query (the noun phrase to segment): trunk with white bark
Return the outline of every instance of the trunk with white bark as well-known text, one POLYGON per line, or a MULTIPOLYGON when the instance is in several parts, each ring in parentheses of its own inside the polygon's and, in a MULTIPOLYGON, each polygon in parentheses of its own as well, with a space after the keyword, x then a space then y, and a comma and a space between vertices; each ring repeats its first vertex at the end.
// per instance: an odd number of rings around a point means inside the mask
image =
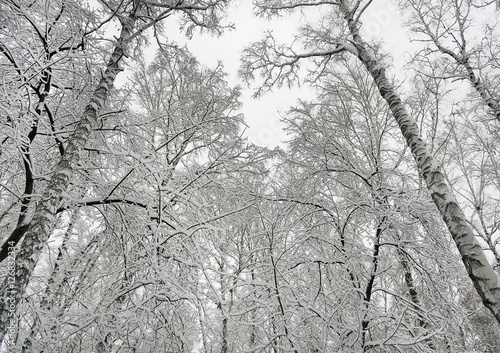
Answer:
POLYGON ((96 126, 99 114, 103 107, 117 75, 121 71, 119 64, 125 53, 126 47, 133 33, 137 17, 133 11, 130 15, 122 20, 121 35, 107 64, 106 69, 89 103, 86 107, 60 161, 56 166, 48 186, 36 208, 28 229, 16 257, 15 281, 7 279, 2 283, 0 291, 2 295, 0 302, 0 342, 3 340, 17 306, 27 286, 43 247, 49 236, 55 219, 56 212, 67 189, 75 168, 79 164, 80 154, 91 135, 94 127, 96 126))
POLYGON ((357 52, 357 57, 364 65, 373 78, 382 96, 386 101, 403 134, 416 162, 418 169, 426 183, 428 189, 434 202, 451 234, 461 255, 463 262, 470 277, 485 306, 492 312, 496 319, 500 322, 500 279, 488 261, 480 245, 476 239, 471 228, 466 221, 465 215, 450 190, 440 169, 440 165, 430 152, 422 138, 415 120, 409 116, 404 105, 395 90, 394 86, 387 78, 384 68, 369 50, 360 35, 353 14, 347 6, 345 1, 341 1, 341 10, 347 22, 352 39, 357 52))

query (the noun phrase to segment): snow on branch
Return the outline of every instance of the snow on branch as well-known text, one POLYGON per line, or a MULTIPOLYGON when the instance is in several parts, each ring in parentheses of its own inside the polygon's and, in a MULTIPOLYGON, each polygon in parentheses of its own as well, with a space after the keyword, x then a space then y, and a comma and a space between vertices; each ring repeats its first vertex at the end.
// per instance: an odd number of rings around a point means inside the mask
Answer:
POLYGON ((333 55, 345 52, 357 55, 357 50, 353 45, 342 41, 335 43, 332 48, 301 53, 295 52, 291 46, 276 43, 272 33, 268 33, 266 37, 259 42, 255 42, 243 51, 242 60, 242 64, 239 71, 240 75, 247 83, 254 80, 256 71, 263 81, 256 90, 254 96, 257 97, 265 92, 269 91, 272 87, 285 85, 289 87, 300 82, 300 78, 299 73, 301 68, 299 63, 301 59, 306 59, 321 58, 320 62, 316 63, 317 67, 325 67, 328 63, 333 55))
POLYGON ((281 10, 289 10, 304 7, 311 7, 323 5, 333 5, 337 6, 340 5, 340 1, 288 1, 290 2, 282 1, 262 1, 257 3, 258 7, 264 10, 278 11, 281 10))

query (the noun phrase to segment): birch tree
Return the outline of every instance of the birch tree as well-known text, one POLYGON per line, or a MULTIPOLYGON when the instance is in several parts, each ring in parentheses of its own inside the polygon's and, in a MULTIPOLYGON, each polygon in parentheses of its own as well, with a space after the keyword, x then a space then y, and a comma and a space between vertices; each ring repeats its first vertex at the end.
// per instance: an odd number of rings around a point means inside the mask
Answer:
MULTIPOLYGON (((496 193, 498 189, 496 142, 499 138, 495 128, 498 122, 490 118, 483 108, 484 102, 478 100, 476 91, 467 92, 465 100, 462 96, 463 87, 450 78, 464 77, 457 74, 456 64, 449 60, 445 60, 428 49, 416 54, 410 66, 415 72, 415 84, 421 92, 411 91, 409 100, 423 131, 429 138, 430 151, 441 161, 445 175, 456 197, 463 207, 468 221, 478 236, 483 247, 495 257, 494 268, 498 266, 497 218, 498 218, 496 193)), ((491 77, 495 73, 485 68, 481 72, 491 77)))
POLYGON ((433 157, 421 136, 416 122, 408 113, 406 107, 386 73, 386 63, 376 45, 367 43, 363 38, 361 19, 363 14, 369 6, 370 2, 341 0, 333 2, 286 1, 256 2, 258 10, 262 15, 270 15, 311 6, 323 6, 328 14, 328 21, 320 22, 319 26, 306 25, 299 36, 306 39, 303 43, 308 50, 301 52, 295 47, 277 45, 272 35, 268 35, 263 41, 253 44, 245 50, 241 72, 245 78, 252 79, 257 72, 261 75, 263 82, 260 89, 267 89, 277 84, 292 83, 296 80, 300 61, 307 58, 317 61, 312 73, 318 75, 325 66, 339 55, 352 55, 361 62, 376 84, 380 94, 387 103, 415 160, 418 170, 426 184, 432 199, 456 244, 470 278, 485 305, 500 323, 500 309, 499 278, 486 257, 471 228, 467 223, 463 211, 451 192, 437 160, 433 157))
POLYGON ((428 60, 434 60, 438 59, 449 62, 448 69, 442 73, 443 77, 452 80, 467 80, 475 93, 475 100, 479 100, 488 108, 482 110, 498 122, 500 121, 500 97, 497 89, 500 76, 497 57, 499 48, 498 38, 499 30, 496 24, 498 18, 497 5, 493 2, 452 0, 443 2, 425 1, 409 1, 400 3, 407 17, 406 24, 412 31, 414 40, 423 42, 427 45, 423 51, 428 60))
POLYGON ((105 351, 118 347, 125 349, 192 351, 198 344, 201 335, 207 351, 215 347, 228 346, 239 340, 231 333, 239 328, 227 317, 231 307, 229 297, 237 296, 235 284, 245 264, 241 258, 236 265, 232 260, 242 256, 230 244, 246 241, 232 238, 238 228, 240 213, 247 212, 252 205, 252 197, 238 198, 236 189, 242 176, 265 173, 266 152, 246 144, 240 136, 241 115, 237 114, 239 91, 228 86, 222 68, 209 69, 204 67, 184 48, 163 44, 154 61, 149 65, 139 62, 127 85, 111 96, 105 117, 83 151, 91 156, 83 179, 89 187, 81 200, 67 199, 63 207, 78 210, 77 224, 81 224, 66 243, 54 279, 38 285, 47 289, 43 295, 31 294, 26 299, 30 305, 18 311, 23 314, 22 327, 31 327, 31 332, 23 330, 18 334, 30 350, 64 351, 92 347, 105 351), (226 333, 218 327, 221 321, 225 323, 226 333), (229 274, 234 265, 236 269, 233 277, 229 274))
MULTIPOLYGON (((457 271, 457 257, 447 253, 447 243, 443 244, 445 229, 437 221, 437 215, 429 206, 430 201, 422 191, 408 155, 402 154, 404 142, 391 115, 370 78, 362 75, 359 64, 347 63, 339 59, 333 67, 327 67, 324 72, 325 79, 318 83, 318 100, 303 102, 286 115, 285 123, 291 138, 284 168, 280 170, 280 186, 274 198, 296 204, 296 214, 302 214, 304 228, 294 225, 294 234, 304 232, 304 241, 294 255, 287 256, 287 261, 297 264, 297 273, 286 279, 302 278, 307 289, 300 295, 301 311, 300 317, 307 317, 306 313, 328 321, 329 325, 320 329, 321 325, 311 317, 309 323, 319 335, 305 336, 303 340, 315 338, 317 347, 322 347, 322 337, 327 337, 329 350, 404 349, 418 351, 444 350, 448 344, 460 350, 465 348, 448 320, 455 309, 454 296, 444 283, 460 283, 465 275, 464 271, 457 271), (460 276, 453 279, 434 270, 455 262, 453 273, 460 272, 460 276), (319 281, 323 287, 313 299, 310 288, 317 286, 319 281), (430 255, 438 248, 442 250, 435 256, 430 255), (402 325, 396 325, 393 320, 398 320, 402 325), (310 275, 320 272, 320 277, 310 275), (391 337, 383 336, 390 331, 391 337), (300 270, 308 272, 306 277, 300 270), (310 224, 304 221, 310 217, 310 224), (447 318, 441 321, 437 317, 447 318)), ((289 239, 287 249, 293 248, 289 239)))
MULTIPOLYGON (((2 41, 0 48, 5 75, 2 93, 2 115, 6 118, 2 123, 3 131, 2 158, 11 168, 2 171, 2 176, 6 183, 4 207, 10 208, 3 213, 2 222, 5 226, 5 234, 13 228, 11 235, 4 241, 15 245, 24 234, 32 212, 33 205, 38 197, 39 185, 44 185, 48 174, 47 167, 52 164, 51 158, 59 158, 64 152, 66 138, 65 127, 75 122, 67 109, 69 105, 78 105, 78 99, 84 99, 94 70, 90 69, 91 57, 95 52, 95 42, 88 32, 95 26, 91 11, 72 2, 63 3, 55 2, 46 8, 40 3, 28 7, 23 3, 6 1, 2 13, 5 25, 2 29, 2 41), (21 201, 16 217, 17 201, 9 202, 13 196, 21 201), (16 169, 19 162, 24 172, 18 176, 16 169), (17 192, 16 185, 24 184, 24 189, 17 192)), ((0 261, 6 258, 7 246, 2 246, 0 261)))
MULTIPOLYGON (((120 33, 108 55, 108 59, 101 77, 88 102, 78 118, 74 131, 64 147, 64 154, 56 165, 45 190, 30 219, 24 238, 17 255, 16 281, 14 287, 9 286, 6 278, 2 285, 1 330, 2 340, 11 319, 7 304, 8 298, 11 312, 17 306, 30 278, 45 242, 49 238, 55 215, 68 188, 75 168, 78 164, 83 150, 97 124, 101 112, 111 91, 116 75, 121 71, 120 64, 132 42, 139 37, 147 28, 154 27, 160 29, 159 23, 173 13, 179 13, 189 33, 197 27, 216 32, 221 31, 220 20, 226 1, 219 0, 211 2, 192 1, 179 3, 175 2, 132 1, 124 3, 116 3, 112 1, 103 1, 101 4, 107 17, 101 21, 106 21, 112 18, 118 20, 120 25, 120 33)), ((19 6, 15 3, 11 3, 11 7, 19 6)), ((28 6, 22 3, 20 7, 28 6)))

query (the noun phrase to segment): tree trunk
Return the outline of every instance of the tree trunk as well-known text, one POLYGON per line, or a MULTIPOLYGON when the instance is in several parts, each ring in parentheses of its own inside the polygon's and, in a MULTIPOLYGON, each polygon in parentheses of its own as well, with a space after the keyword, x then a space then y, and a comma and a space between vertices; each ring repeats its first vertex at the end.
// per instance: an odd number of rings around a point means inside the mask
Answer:
MULTIPOLYGON (((424 335, 427 336, 429 335, 429 325, 426 319, 423 315, 420 301, 418 293, 414 283, 413 277, 409 263, 407 255, 399 245, 397 249, 400 264, 401 264, 404 274, 405 282, 407 286, 409 294, 411 300, 414 305, 413 308, 417 312, 418 318, 418 323, 422 330, 424 335)), ((431 337, 425 340, 430 350, 435 351, 435 346, 431 337)))
POLYGON ((104 74, 95 90, 89 103, 86 107, 61 159, 57 165, 46 190, 36 208, 32 219, 16 258, 16 268, 15 283, 6 278, 1 287, 2 297, 0 303, 0 341, 3 340, 13 314, 27 286, 43 247, 49 236, 53 225, 56 212, 66 191, 75 168, 79 164, 80 154, 91 135, 94 127, 97 123, 98 116, 103 107, 117 75, 121 70, 118 64, 124 55, 128 42, 132 35, 137 18, 134 9, 130 15, 122 20, 122 27, 120 37, 108 62, 104 74))
POLYGON ((465 215, 455 199, 440 170, 440 165, 430 152, 420 135, 419 129, 414 119, 409 116, 403 104, 392 83, 387 79, 384 68, 368 50, 359 33, 357 24, 354 20, 352 12, 347 8, 346 1, 341 1, 341 10, 347 22, 352 39, 357 52, 357 57, 364 65, 373 78, 382 96, 386 101, 403 134, 416 162, 418 169, 426 183, 428 189, 434 202, 450 232, 462 257, 463 262, 470 277, 485 306, 492 312, 496 319, 500 322, 500 279, 488 261, 480 245, 477 241, 470 226, 466 222, 465 215))

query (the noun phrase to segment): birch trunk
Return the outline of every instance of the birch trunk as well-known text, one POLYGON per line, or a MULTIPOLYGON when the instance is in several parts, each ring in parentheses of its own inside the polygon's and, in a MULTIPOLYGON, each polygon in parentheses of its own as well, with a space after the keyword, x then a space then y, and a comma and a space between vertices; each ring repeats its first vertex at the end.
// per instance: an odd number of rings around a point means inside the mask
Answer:
POLYGON ((462 260, 471 279, 484 304, 500 323, 500 278, 488 261, 480 245, 475 238, 473 231, 466 221, 465 215, 455 199, 440 170, 440 165, 430 152, 420 135, 419 129, 414 119, 409 116, 404 105, 391 82, 387 78, 383 67, 369 50, 360 35, 355 21, 353 12, 347 7, 346 1, 341 1, 340 6, 343 15, 346 20, 355 47, 357 51, 357 57, 364 65, 373 78, 382 96, 386 101, 403 134, 416 162, 419 171, 425 181, 434 203, 439 211, 454 240, 461 255, 462 260))
POLYGON ((115 46, 102 77, 82 115, 73 135, 68 142, 65 152, 55 169, 47 188, 36 208, 28 229, 16 257, 16 268, 15 283, 6 278, 1 287, 2 297, 0 301, 0 342, 2 342, 12 317, 27 286, 43 247, 48 238, 55 219, 56 212, 67 189, 75 168, 79 164, 80 154, 91 135, 94 127, 97 123, 98 116, 104 105, 117 75, 121 71, 119 63, 124 55, 128 43, 133 34, 133 30, 137 19, 134 10, 130 15, 122 20, 122 27, 120 36, 115 46))

